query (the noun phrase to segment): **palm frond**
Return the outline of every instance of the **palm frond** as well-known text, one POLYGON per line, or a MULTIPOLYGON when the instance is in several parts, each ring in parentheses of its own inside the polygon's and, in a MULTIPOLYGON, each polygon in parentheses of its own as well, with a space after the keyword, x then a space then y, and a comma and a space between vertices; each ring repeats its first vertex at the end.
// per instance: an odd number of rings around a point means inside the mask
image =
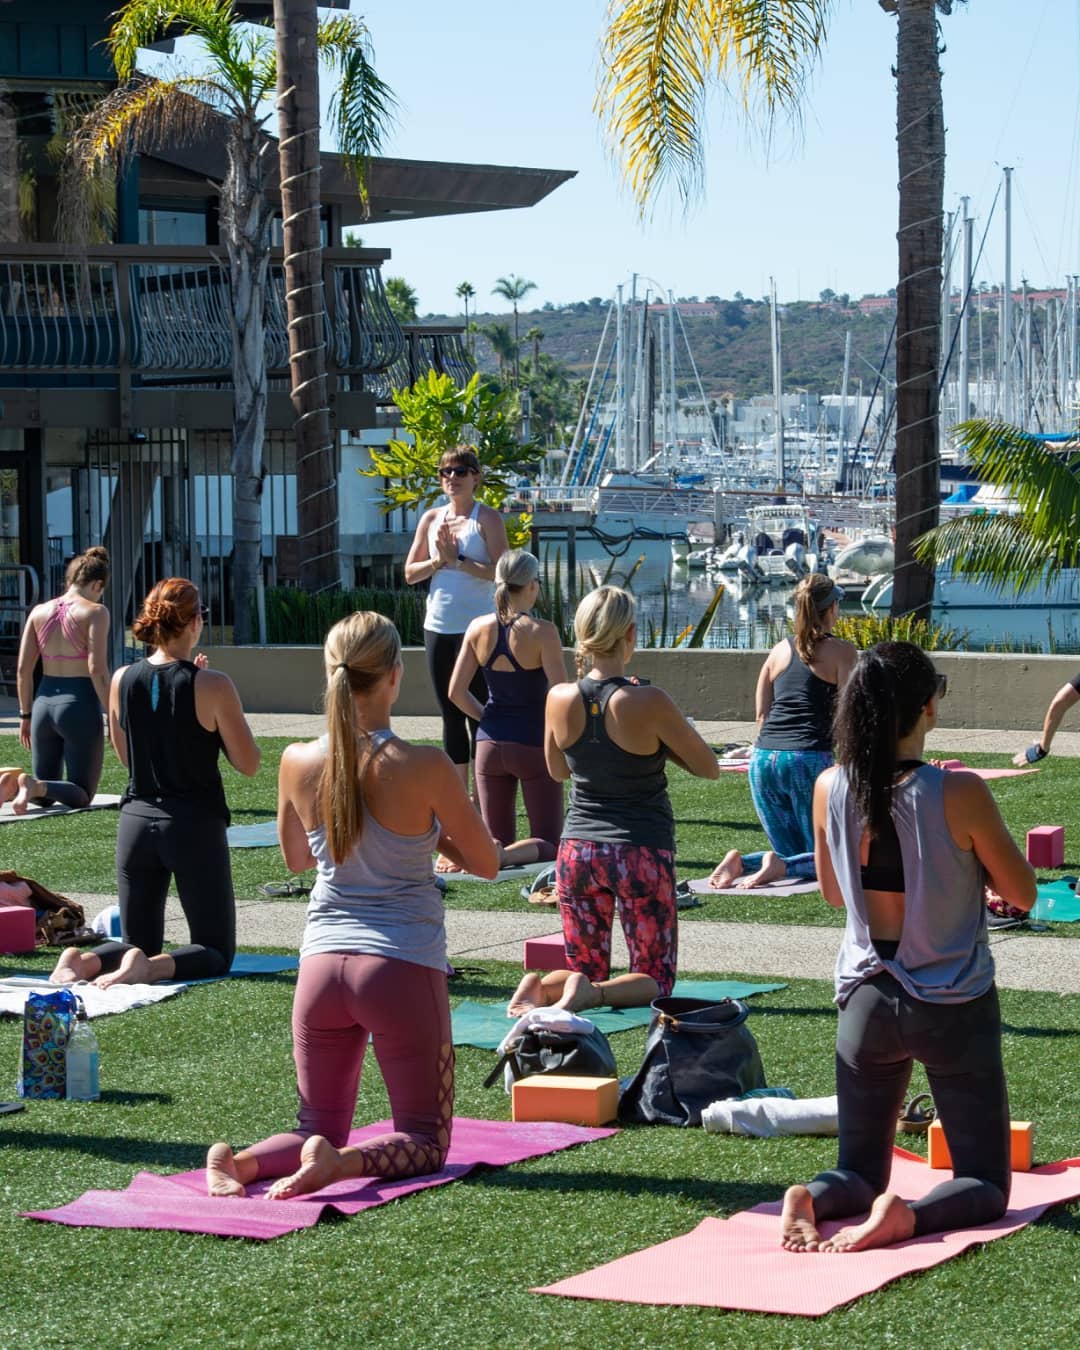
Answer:
POLYGON ((971 513, 955 518, 922 535, 913 545, 920 561, 947 563, 958 574, 984 579, 997 590, 1013 587, 1018 595, 1031 588, 1043 577, 1053 578, 1067 567, 1076 566, 1080 529, 1080 484, 1075 473, 1080 467, 1080 454, 1057 455, 1035 438, 1018 429, 999 422, 976 420, 961 424, 954 434, 985 481, 1008 492, 1020 508, 1016 514, 971 513))
POLYGON ((743 106, 750 114, 760 105, 769 124, 779 110, 795 111, 808 73, 819 54, 833 0, 612 0, 607 30, 602 34, 600 83, 594 107, 606 129, 607 138, 642 216, 656 189, 671 178, 685 203, 700 192, 704 173, 704 124, 706 96, 711 85, 737 84, 743 106))
POLYGON ((106 42, 120 81, 127 81, 136 73, 138 50, 160 39, 164 32, 171 30, 199 37, 216 58, 219 51, 230 51, 236 37, 235 29, 238 17, 230 0, 175 0, 171 3, 164 3, 160 0, 129 0, 117 12, 106 42))
POLYGON ((89 112, 72 135, 70 157, 76 166, 118 162, 136 151, 151 152, 163 144, 190 141, 221 128, 220 115, 213 105, 227 104, 230 91, 207 77, 191 75, 165 80, 137 77, 113 91, 89 112))
POLYGON ((344 155, 354 175, 362 202, 367 203, 366 180, 370 158, 378 149, 395 120, 396 98, 387 84, 381 80, 375 69, 370 35, 364 22, 356 15, 340 14, 319 23, 317 35, 319 53, 337 80, 329 105, 330 124, 340 153, 344 155))

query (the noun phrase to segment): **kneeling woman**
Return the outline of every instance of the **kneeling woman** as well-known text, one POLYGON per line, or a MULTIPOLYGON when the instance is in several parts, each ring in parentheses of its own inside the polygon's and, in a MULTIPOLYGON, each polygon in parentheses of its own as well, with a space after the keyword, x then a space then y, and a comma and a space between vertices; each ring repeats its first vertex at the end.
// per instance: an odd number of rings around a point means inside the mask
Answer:
POLYGON ((185 578, 168 578, 153 587, 132 627, 135 637, 155 649, 149 657, 116 671, 110 690, 110 735, 114 749, 130 775, 122 801, 116 848, 118 893, 123 939, 86 951, 66 950, 53 974, 53 983, 92 978, 99 985, 208 978, 227 975, 235 952, 235 905, 226 832, 230 818, 219 767, 221 750, 235 769, 252 778, 258 771, 261 754, 245 719, 235 686, 227 675, 207 669, 204 655, 192 660, 206 618, 197 587, 185 578), (190 932, 190 944, 163 952, 166 896, 173 878, 190 932))
POLYGON ((449 1148, 454 1090, 454 1064, 447 985, 443 906, 430 859, 435 846, 465 870, 492 878, 497 870, 497 850, 451 761, 441 749, 407 744, 390 730, 390 710, 398 696, 403 671, 398 633, 387 618, 361 611, 335 624, 325 643, 327 734, 318 741, 287 747, 279 771, 278 831, 282 854, 290 870, 319 869, 309 905, 291 1021, 300 1103, 297 1127, 234 1154, 227 1143, 213 1144, 207 1156, 208 1189, 211 1195, 242 1195, 255 1179, 279 1178, 269 1196, 282 1199, 310 1192, 345 1177, 376 1176, 386 1179, 428 1174, 441 1168, 449 1148), (347 1145, 369 1034, 389 1093, 394 1129, 357 1147, 347 1145))
POLYGON ((973 774, 946 772, 921 760, 926 734, 934 727, 945 684, 924 652, 908 643, 882 643, 862 655, 841 695, 836 724, 836 765, 818 778, 813 795, 817 870, 825 900, 848 913, 836 974, 839 1159, 836 1168, 786 1192, 782 1222, 782 1245, 793 1251, 858 1251, 930 1233, 987 1224, 1006 1211, 1010 1187, 1010 1118, 1002 1062, 1000 1017, 983 899, 986 880, 1010 903, 1029 911, 1036 894, 1034 873, 1013 841, 984 782, 973 774), (897 1120, 915 1060, 923 1064, 951 1153, 954 1177, 910 1205, 887 1190, 897 1120), (822 1241, 816 1226, 823 1220, 867 1213, 869 1218, 822 1241))

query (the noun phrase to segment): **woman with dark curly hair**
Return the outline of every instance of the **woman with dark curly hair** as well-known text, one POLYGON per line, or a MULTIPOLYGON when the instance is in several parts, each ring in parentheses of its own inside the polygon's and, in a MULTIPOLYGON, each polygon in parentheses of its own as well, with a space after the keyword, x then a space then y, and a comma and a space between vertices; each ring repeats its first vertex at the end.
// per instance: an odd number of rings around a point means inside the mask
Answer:
POLYGON ((111 741, 130 776, 122 801, 117 840, 118 892, 123 938, 83 952, 68 948, 52 975, 54 984, 89 979, 100 985, 208 978, 227 974, 235 951, 235 905, 226 832, 230 818, 218 763, 222 751, 236 770, 252 778, 258 771, 261 754, 245 719, 235 686, 227 675, 207 669, 206 656, 193 657, 206 618, 197 587, 185 578, 168 578, 150 591, 133 626, 134 636, 154 649, 148 657, 118 670, 112 680, 109 705, 111 741), (169 883, 174 878, 190 931, 191 945, 163 952, 165 904, 169 883))
POLYGON ((1006 1211, 1010 1186, 1010 1119, 1001 1050, 1001 1024, 983 899, 986 880, 1010 902, 1027 911, 1035 901, 1035 875, 1014 843, 984 782, 974 774, 947 772, 922 760, 925 737, 935 725, 946 682, 923 651, 909 643, 882 643, 862 654, 841 695, 836 722, 836 765, 817 778, 813 807, 818 878, 827 903, 848 913, 836 969, 839 1160, 836 1167, 785 1193, 781 1242, 788 1250, 846 1252, 878 1247, 929 1233, 988 1224, 1006 1211), (915 1060, 923 1063, 952 1158, 954 1176, 910 1204, 887 1189, 897 1120, 915 1060), (822 1240, 817 1227, 821 1220, 869 1213, 866 1220, 822 1240))

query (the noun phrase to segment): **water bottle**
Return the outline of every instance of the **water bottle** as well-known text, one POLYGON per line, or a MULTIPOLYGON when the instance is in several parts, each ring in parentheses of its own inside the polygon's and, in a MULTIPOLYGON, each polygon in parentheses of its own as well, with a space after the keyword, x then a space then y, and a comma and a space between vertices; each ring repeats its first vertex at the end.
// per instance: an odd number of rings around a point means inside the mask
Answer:
POLYGON ((66 1096, 68 1100, 94 1101, 99 1099, 99 1049, 95 1034, 89 1024, 84 1005, 80 999, 78 1008, 76 1024, 68 1040, 66 1066, 66 1096))

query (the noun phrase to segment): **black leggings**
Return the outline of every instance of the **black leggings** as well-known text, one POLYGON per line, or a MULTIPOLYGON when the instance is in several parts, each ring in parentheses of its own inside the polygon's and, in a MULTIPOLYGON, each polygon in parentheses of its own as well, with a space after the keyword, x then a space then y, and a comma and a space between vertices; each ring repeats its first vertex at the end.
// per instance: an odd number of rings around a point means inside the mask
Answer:
POLYGON ((126 951, 136 946, 152 957, 163 951, 165 906, 170 877, 175 877, 178 894, 190 930, 191 944, 172 950, 177 981, 227 975, 235 953, 235 907, 225 823, 220 817, 191 813, 173 816, 144 816, 122 809, 117 836, 117 867, 119 904, 124 942, 109 942, 93 949, 106 972, 115 969, 126 951))
MULTIPOLYGON (((436 633, 425 629, 425 648, 429 673, 442 715, 444 748, 454 765, 467 765, 475 756, 475 737, 478 724, 469 719, 449 698, 449 688, 452 674, 465 634, 436 633)), ((482 673, 479 669, 468 687, 482 705, 487 701, 487 686, 482 673)))
POLYGON ((93 681, 88 677, 64 677, 44 676, 40 682, 32 707, 31 725, 32 773, 45 787, 42 804, 57 802, 72 808, 84 808, 92 801, 102 774, 104 751, 103 713, 93 681))
POLYGON ((809 1184, 816 1220, 862 1214, 888 1186, 897 1119, 909 1084, 913 1059, 923 1063, 953 1161, 953 1177, 913 1204, 916 1235, 988 1224, 1006 1212, 1011 1180, 1009 1108, 1001 1054, 1000 1013, 996 987, 974 1000, 961 1003, 929 1003, 912 998, 890 974, 882 972, 856 987, 839 1013, 836 1065, 839 1106, 839 1158, 837 1168, 822 1173, 809 1184))

